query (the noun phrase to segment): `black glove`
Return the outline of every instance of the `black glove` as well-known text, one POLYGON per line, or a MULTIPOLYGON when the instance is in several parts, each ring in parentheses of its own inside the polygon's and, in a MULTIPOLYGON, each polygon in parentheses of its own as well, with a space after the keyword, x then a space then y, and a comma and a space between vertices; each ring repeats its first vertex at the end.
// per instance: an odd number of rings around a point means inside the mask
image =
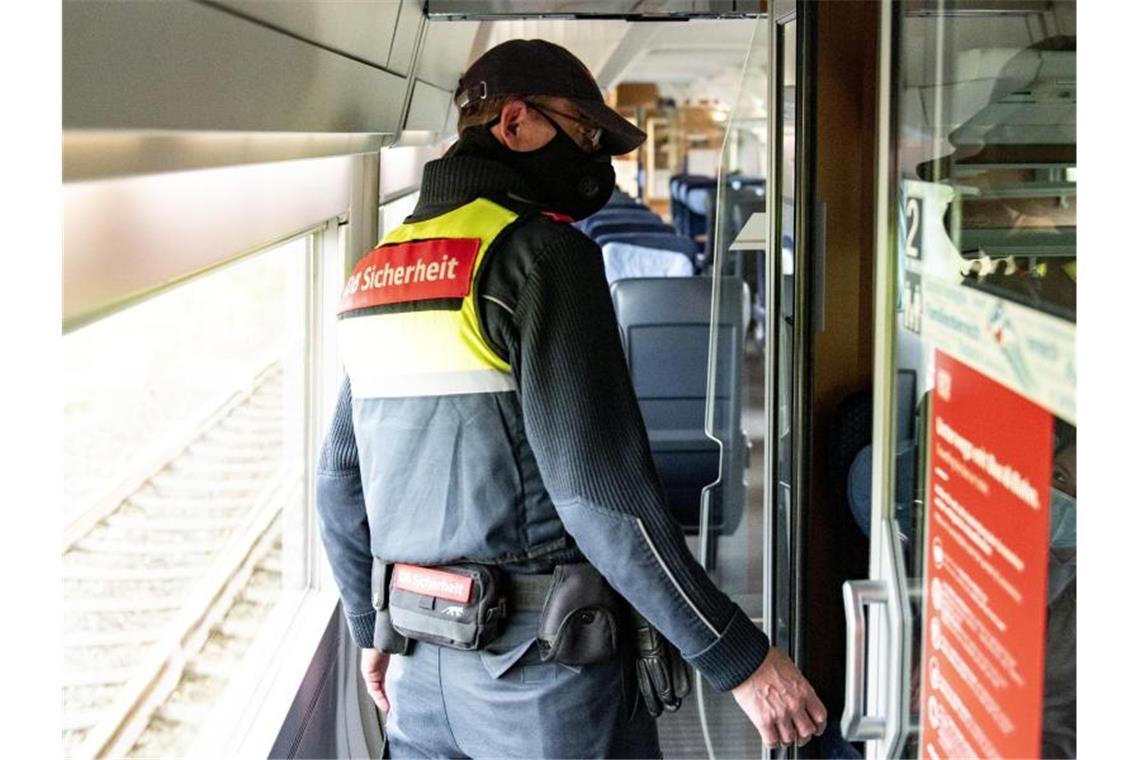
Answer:
POLYGON ((639 688, 645 701, 646 707, 651 716, 658 717, 664 710, 675 711, 681 706, 683 698, 689 694, 691 686, 689 666, 680 655, 677 649, 646 620, 635 612, 633 613, 637 647, 636 671, 639 688))

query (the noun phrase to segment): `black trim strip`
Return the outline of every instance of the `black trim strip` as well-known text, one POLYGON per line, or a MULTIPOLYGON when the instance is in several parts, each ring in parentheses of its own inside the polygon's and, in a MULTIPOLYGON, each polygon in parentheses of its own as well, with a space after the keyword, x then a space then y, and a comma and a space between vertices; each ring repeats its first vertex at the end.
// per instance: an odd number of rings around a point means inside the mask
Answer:
MULTIPOLYGON (((516 213, 517 217, 502 229, 490 243, 485 251, 473 278, 472 287, 477 300, 482 293, 481 289, 486 271, 490 262, 515 230, 541 214, 532 207, 513 208, 492 200, 505 208, 516 213)), ((476 299, 475 308, 476 322, 480 337, 504 363, 510 364, 509 352, 506 347, 491 339, 487 328, 482 317, 480 305, 476 299)))
POLYGON ((430 299, 378 305, 349 311, 337 315, 339 319, 351 318, 383 314, 395 314, 426 311, 458 311, 462 309, 463 298, 444 298, 442 299, 430 299))

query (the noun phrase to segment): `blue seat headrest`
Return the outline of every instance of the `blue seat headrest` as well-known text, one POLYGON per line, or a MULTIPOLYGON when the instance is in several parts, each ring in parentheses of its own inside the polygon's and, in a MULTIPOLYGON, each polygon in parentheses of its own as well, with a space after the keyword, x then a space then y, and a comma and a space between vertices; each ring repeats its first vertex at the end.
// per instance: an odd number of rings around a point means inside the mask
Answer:
POLYGON ((613 233, 597 236, 594 241, 601 247, 610 242, 625 243, 673 251, 681 253, 692 258, 701 251, 701 246, 690 238, 683 237, 673 232, 631 232, 613 233))

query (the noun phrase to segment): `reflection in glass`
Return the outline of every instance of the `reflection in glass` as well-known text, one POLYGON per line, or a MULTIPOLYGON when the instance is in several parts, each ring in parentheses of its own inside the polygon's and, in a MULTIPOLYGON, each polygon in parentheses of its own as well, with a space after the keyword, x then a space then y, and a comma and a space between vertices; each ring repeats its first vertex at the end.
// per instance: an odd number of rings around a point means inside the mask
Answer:
MULTIPOLYGON (((934 293, 944 299, 974 291, 1074 323, 1076 318, 1076 48, 1074 3, 972 7, 968 3, 948 2, 932 13, 929 2, 904 2, 897 33, 898 57, 895 97, 896 132, 893 137, 899 219, 897 249, 899 299, 895 335, 895 410, 899 423, 893 455, 895 477, 894 510, 887 510, 909 577, 914 625, 910 708, 905 756, 917 755, 920 708, 923 557, 930 428, 927 416, 935 345, 930 336, 931 319, 961 330, 973 329, 958 311, 930 307, 934 293)), ((1075 449, 1075 428, 1057 417, 1053 450, 1055 469, 1046 662, 1043 746, 1047 756, 1075 756, 1075 659, 1071 607, 1075 602, 1075 518, 1075 467, 1068 473, 1064 463, 1075 449), (1058 482, 1073 486, 1071 496, 1058 488, 1058 482)), ((861 525, 868 525, 870 473, 852 469, 849 492, 857 520, 867 504, 861 525)), ((999 305, 986 328, 999 340, 1008 329, 999 305)), ((1015 378, 1026 375, 1015 356, 1009 360, 1015 378)), ((1053 380, 1075 383, 1075 375, 1053 380)), ((869 465, 870 441, 863 457, 869 465)))

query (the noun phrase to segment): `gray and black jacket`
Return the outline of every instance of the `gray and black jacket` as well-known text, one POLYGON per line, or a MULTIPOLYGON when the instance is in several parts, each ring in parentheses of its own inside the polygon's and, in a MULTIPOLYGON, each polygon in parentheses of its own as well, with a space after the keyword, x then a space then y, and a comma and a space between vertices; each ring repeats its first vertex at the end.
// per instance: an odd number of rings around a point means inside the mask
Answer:
MULTIPOLYGON (((587 558, 644 617, 651 621, 712 684, 723 691, 737 685, 758 668, 767 653, 768 639, 736 604, 717 588, 689 552, 678 524, 667 510, 628 373, 598 246, 570 225, 551 219, 524 199, 533 197, 524 180, 507 166, 461 147, 425 167, 419 202, 409 222, 435 219, 483 197, 518 214, 482 256, 472 276, 472 296, 480 334, 509 374, 508 387, 491 392, 400 397, 353 394, 354 372, 349 368, 317 471, 317 506, 324 540, 355 642, 370 648, 374 622, 370 591, 372 559, 438 565, 463 559, 498 563, 515 572, 550 572, 554 564, 587 558)), ((342 321, 371 312, 360 309, 342 313, 342 321)))

